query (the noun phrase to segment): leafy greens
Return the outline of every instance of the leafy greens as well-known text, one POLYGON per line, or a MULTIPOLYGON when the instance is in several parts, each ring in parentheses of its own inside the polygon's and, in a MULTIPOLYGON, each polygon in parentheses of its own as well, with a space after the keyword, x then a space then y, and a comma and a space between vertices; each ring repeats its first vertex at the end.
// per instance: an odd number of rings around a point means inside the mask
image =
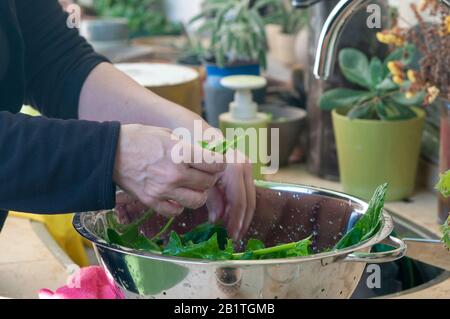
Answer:
MULTIPOLYGON (((441 192, 441 194, 445 197, 450 197, 450 170, 445 173, 440 175, 440 179, 437 185, 436 184, 436 189, 441 192)), ((449 249, 450 249, 450 215, 447 220, 441 228, 443 233, 443 238, 442 240, 449 249)))
MULTIPOLYGON (((283 258, 307 256, 313 253, 311 249, 312 243, 311 236, 299 241, 266 248, 262 241, 252 238, 248 240, 244 252, 235 252, 233 242, 228 236, 227 230, 223 226, 206 223, 199 225, 190 231, 182 235, 172 231, 165 246, 161 237, 168 232, 175 219, 169 219, 165 226, 156 235, 149 239, 140 232, 140 226, 153 215, 153 211, 149 210, 133 223, 126 225, 118 223, 114 211, 108 212, 106 216, 107 226, 105 240, 111 244, 115 244, 133 249, 160 253, 164 255, 212 260, 247 260, 260 259, 283 258)), ((379 228, 381 223, 381 214, 387 189, 387 183, 377 188, 366 212, 349 232, 336 244, 335 249, 341 249, 355 245, 373 236, 379 228)), ((213 143, 201 141, 200 145, 205 149, 224 154, 231 148, 236 148, 238 141, 243 137, 236 137, 231 141, 226 140, 213 143)), ((447 241, 448 239, 448 227, 447 229, 447 241)))
POLYGON ((335 249, 343 249, 355 245, 368 239, 374 235, 379 229, 381 224, 382 211, 384 206, 385 197, 387 192, 388 184, 386 183, 377 188, 371 200, 370 200, 368 208, 366 212, 358 221, 352 229, 336 244, 335 249))

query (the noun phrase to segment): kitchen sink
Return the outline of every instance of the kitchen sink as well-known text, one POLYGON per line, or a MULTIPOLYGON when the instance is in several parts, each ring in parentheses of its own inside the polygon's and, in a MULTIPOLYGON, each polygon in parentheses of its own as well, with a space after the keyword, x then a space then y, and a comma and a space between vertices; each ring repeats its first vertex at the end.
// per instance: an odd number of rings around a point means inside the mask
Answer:
MULTIPOLYGON (((396 261, 379 265, 379 274, 382 276, 378 287, 374 287, 374 268, 369 264, 367 265, 363 275, 352 297, 353 299, 400 297, 438 284, 450 278, 450 272, 415 260, 408 257, 405 257, 396 261), (368 280, 371 286, 369 289, 368 280)), ((394 227, 395 235, 399 238, 439 239, 435 234, 420 226, 392 212, 390 212, 394 220, 395 228, 394 227)), ((381 249, 383 247, 375 247, 381 249)))

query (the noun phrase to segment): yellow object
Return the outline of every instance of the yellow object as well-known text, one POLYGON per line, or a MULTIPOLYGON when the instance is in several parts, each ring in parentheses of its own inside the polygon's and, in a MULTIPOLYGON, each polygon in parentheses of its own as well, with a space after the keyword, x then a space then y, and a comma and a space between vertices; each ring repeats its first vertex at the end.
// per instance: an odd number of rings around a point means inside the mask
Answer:
POLYGON ((72 225, 72 220, 73 214, 49 215, 30 214, 26 213, 13 212, 9 212, 10 216, 18 217, 38 221, 44 224, 53 238, 72 260, 81 267, 88 266, 89 262, 84 246, 82 237, 76 232, 72 225))

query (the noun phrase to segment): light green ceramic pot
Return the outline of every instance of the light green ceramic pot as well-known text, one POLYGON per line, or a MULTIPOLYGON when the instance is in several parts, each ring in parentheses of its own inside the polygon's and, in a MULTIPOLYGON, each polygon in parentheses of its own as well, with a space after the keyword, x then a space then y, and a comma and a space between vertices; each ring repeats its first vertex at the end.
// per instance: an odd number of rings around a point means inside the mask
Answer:
POLYGON ((337 148, 341 181, 345 192, 364 199, 369 199, 378 185, 388 182, 390 186, 386 200, 399 200, 409 197, 414 189, 420 149, 421 136, 425 118, 425 111, 416 108, 417 117, 409 120, 395 121, 388 121, 349 119, 346 115, 346 110, 333 110, 333 122, 337 148))

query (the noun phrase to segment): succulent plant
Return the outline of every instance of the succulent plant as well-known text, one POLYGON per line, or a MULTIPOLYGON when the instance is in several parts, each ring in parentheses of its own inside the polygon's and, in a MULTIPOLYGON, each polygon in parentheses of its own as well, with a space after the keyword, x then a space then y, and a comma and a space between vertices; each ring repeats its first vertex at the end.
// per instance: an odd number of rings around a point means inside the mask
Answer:
POLYGON ((337 88, 327 91, 320 100, 320 108, 327 110, 338 108, 349 108, 347 116, 353 119, 390 120, 402 120, 417 117, 413 107, 422 105, 425 96, 424 92, 418 92, 413 95, 409 94, 408 90, 413 80, 413 74, 409 74, 407 79, 398 73, 416 61, 416 49, 412 44, 393 51, 383 62, 377 57, 373 57, 370 61, 365 54, 356 49, 348 48, 341 50, 339 54, 339 66, 345 78, 353 84, 357 85, 360 89, 337 88))
POLYGON ((274 0, 257 0, 252 2, 249 0, 206 0, 203 4, 203 8, 202 12, 191 20, 191 24, 201 20, 203 24, 197 29, 196 34, 200 36, 206 33, 210 36, 208 47, 204 49, 204 54, 206 58, 213 58, 215 63, 222 67, 229 64, 242 63, 257 62, 264 68, 266 64, 267 41, 265 31, 265 22, 260 14, 259 10, 274 3, 274 0))

